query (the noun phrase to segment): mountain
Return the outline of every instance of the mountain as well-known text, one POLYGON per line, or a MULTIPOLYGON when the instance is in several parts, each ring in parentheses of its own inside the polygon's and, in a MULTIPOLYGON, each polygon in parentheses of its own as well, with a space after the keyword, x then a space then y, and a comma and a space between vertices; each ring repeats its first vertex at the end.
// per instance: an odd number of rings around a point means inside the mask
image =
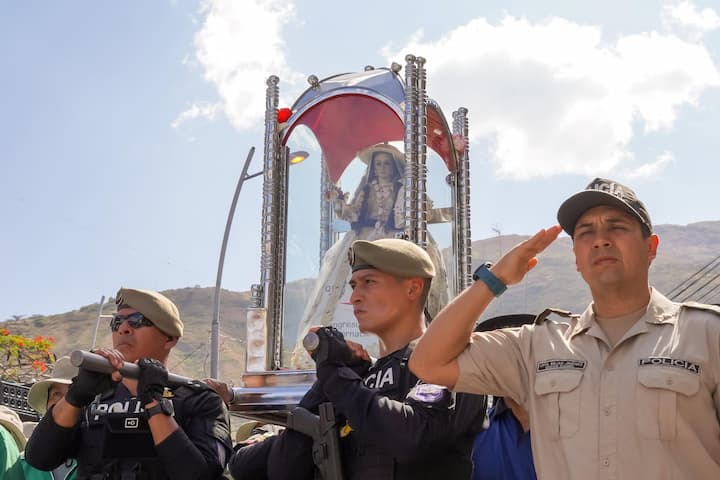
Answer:
MULTIPOLYGON (((540 263, 521 284, 510 287, 506 293, 492 304, 484 314, 485 318, 508 313, 538 313, 550 306, 581 313, 590 300, 588 289, 575 269, 571 240, 563 235, 540 256, 540 263)), ((683 225, 661 225, 654 227, 660 238, 659 254, 651 269, 651 283, 665 294, 720 255, 720 220, 683 225)), ((208 377, 210 368, 210 338, 214 293, 214 287, 170 289, 162 292, 177 304, 185 323, 185 335, 174 350, 168 364, 172 372, 197 378, 208 377)), ((56 339, 55 353, 60 356, 79 348, 87 349, 91 347, 99 306, 96 302, 65 313, 46 316, 35 316, 0 323, 0 328, 8 328, 12 333, 32 337, 37 335, 52 336, 56 339)), ((223 290, 221 294, 220 325, 220 370, 222 378, 239 380, 244 368, 245 346, 243 342, 249 293, 223 290)), ((473 266, 485 260, 495 261, 500 254, 529 236, 506 235, 473 242, 473 266)), ((305 279, 286 285, 286 308, 295 311, 304 307, 304 299, 312 287, 313 281, 305 279)), ((96 345, 109 345, 111 340, 107 324, 102 324, 98 330, 96 345)), ((714 278, 714 294, 703 300, 709 303, 720 303, 720 280, 714 278)), ((287 325, 284 336, 286 345, 294 339, 297 326, 287 325)), ((112 313, 112 303, 104 307, 104 313, 112 313)))
MULTIPOLYGON (((512 313, 538 313, 551 306, 580 314, 590 302, 590 292, 575 268, 571 239, 563 235, 539 256, 540 264, 528 274, 522 283, 511 287, 497 300, 491 304, 484 314, 487 318, 498 315, 512 313)), ((720 221, 708 221, 683 226, 675 225, 659 225, 654 228, 660 239, 658 255, 650 269, 650 283, 663 293, 667 293, 710 262, 720 256, 720 221)), ((505 251, 529 236, 511 235, 473 242, 473 265, 485 260, 495 261, 501 251, 505 251)), ((714 279, 711 285, 718 285, 715 294, 703 299, 704 303, 720 303, 720 281, 714 279)), ((699 291, 700 296, 709 290, 699 291)), ((703 279, 708 282, 710 276, 703 279)), ((702 280, 695 287, 702 285, 702 280)), ((693 292, 693 287, 686 292, 693 292)))

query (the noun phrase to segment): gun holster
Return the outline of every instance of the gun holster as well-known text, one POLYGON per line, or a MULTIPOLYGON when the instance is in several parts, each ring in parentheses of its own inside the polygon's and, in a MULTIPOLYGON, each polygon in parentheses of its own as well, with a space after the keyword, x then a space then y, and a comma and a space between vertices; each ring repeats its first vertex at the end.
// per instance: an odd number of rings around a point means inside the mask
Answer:
POLYGON ((289 413, 286 426, 309 436, 313 439, 313 446, 312 450, 313 460, 317 468, 317 478, 324 480, 342 480, 342 467, 340 455, 339 432, 334 413, 332 403, 326 402, 319 405, 319 415, 315 415, 303 407, 296 407, 289 413))

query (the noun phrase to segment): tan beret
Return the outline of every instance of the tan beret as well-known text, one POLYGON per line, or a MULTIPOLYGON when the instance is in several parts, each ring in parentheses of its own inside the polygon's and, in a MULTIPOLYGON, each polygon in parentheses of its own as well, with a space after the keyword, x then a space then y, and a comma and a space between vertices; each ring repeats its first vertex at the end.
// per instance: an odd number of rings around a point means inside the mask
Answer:
POLYGON ((125 288, 121 287, 117 293, 116 298, 116 302, 119 306, 126 305, 140 312, 145 316, 157 327, 164 332, 174 337, 181 337, 183 333, 183 323, 176 305, 166 297, 158 292, 147 290, 125 288))
POLYGON ((408 278, 433 278, 435 274, 435 268, 428 253, 417 245, 409 241, 401 239, 388 238, 371 241, 360 240, 353 242, 349 255, 349 261, 353 272, 363 269, 372 268, 379 270, 397 277, 408 278))

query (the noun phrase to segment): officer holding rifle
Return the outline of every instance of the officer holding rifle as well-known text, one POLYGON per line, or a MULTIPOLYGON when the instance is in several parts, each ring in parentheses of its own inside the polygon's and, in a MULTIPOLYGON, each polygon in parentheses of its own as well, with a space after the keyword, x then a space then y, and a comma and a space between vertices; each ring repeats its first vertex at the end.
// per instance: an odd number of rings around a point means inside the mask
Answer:
POLYGON ((168 388, 168 373, 165 366, 170 352, 183 334, 183 325, 177 308, 169 299, 157 292, 137 289, 121 288, 116 297, 117 311, 111 322, 113 348, 96 350, 96 354, 106 358, 115 370, 112 374, 94 372, 81 368, 63 400, 51 407, 38 425, 26 448, 26 459, 31 465, 43 470, 51 470, 70 457, 78 460, 78 479, 120 479, 127 480, 162 479, 215 479, 221 477, 232 448, 228 412, 221 398, 202 382, 191 382, 175 388, 168 388), (137 363, 140 372, 137 379, 124 378, 119 372, 125 362, 137 363))
MULTIPOLYGON (((339 445, 343 479, 468 479, 471 473, 470 451, 475 434, 480 430, 485 413, 485 396, 461 395, 456 398, 444 387, 422 383, 408 368, 408 359, 416 341, 425 331, 423 310, 435 269, 427 252, 410 241, 398 239, 382 239, 374 241, 354 241, 348 259, 353 273, 350 282, 353 291, 350 300, 361 331, 374 333, 378 338, 381 357, 372 363, 359 345, 345 341, 341 333, 329 326, 316 330, 317 346, 309 347, 317 366, 317 380, 299 405, 323 419, 326 415, 322 407, 331 404, 338 419, 339 445)), ((316 449, 317 441, 291 426, 285 432, 260 444, 245 447, 236 453, 230 463, 230 471, 235 479, 246 479, 251 471, 259 478, 280 479, 312 479, 315 459, 328 448, 316 449), (255 468, 264 457, 268 470, 259 472, 255 468)))

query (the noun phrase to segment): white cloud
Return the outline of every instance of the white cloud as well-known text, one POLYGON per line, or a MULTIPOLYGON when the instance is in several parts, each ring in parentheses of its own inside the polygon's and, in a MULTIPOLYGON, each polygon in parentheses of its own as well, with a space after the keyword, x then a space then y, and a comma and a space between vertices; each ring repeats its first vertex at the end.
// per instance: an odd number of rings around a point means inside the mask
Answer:
POLYGON ((236 128, 243 129, 262 127, 265 108, 266 79, 273 73, 282 79, 281 89, 297 84, 304 77, 291 69, 287 62, 282 34, 283 27, 295 18, 295 10, 292 2, 276 0, 205 0, 202 10, 204 20, 200 29, 195 36, 196 59, 204 72, 204 77, 214 85, 220 97, 225 114, 236 128))
POLYGON ((211 104, 203 102, 193 104, 186 110, 179 115, 170 125, 174 128, 178 128, 187 121, 199 118, 206 118, 213 119, 218 111, 223 107, 220 103, 211 104))
POLYGON ((664 170, 666 165, 675 161, 674 155, 670 152, 666 151, 659 155, 654 162, 645 164, 627 171, 623 173, 623 176, 630 178, 643 178, 654 177, 664 170))
POLYGON ((700 10, 691 2, 687 0, 679 2, 670 2, 663 6, 663 18, 666 24, 670 26, 678 26, 686 29, 693 39, 698 39, 705 33, 720 28, 720 15, 710 7, 700 10))
POLYGON ((462 105, 469 108, 471 140, 487 139, 491 146, 492 160, 499 175, 521 179, 567 173, 590 175, 605 174, 626 166, 634 157, 628 146, 635 134, 673 127, 679 107, 696 104, 704 89, 720 86, 720 73, 704 45, 653 32, 623 36, 611 44, 603 41, 601 28, 554 18, 536 24, 508 16, 495 26, 478 17, 449 32, 437 41, 424 41, 421 34, 414 34, 404 47, 386 47, 382 53, 391 61, 404 58, 407 52, 427 57, 429 95, 439 101, 447 112, 462 105))
MULTIPOLYGON (((421 30, 412 34, 404 46, 383 48, 387 61, 402 61, 406 53, 420 54, 428 59, 429 92, 448 112, 462 105, 470 109, 471 140, 487 140, 491 148, 491 159, 499 175, 521 179, 567 173, 594 175, 627 168, 635 160, 629 146, 635 135, 673 127, 680 107, 697 104, 705 89, 720 86, 720 73, 706 47, 700 41, 685 40, 671 33, 648 32, 622 36, 609 43, 600 28, 554 17, 539 24, 508 16, 495 26, 478 17, 448 32, 437 41, 425 40, 421 30)), ((303 76, 288 65, 282 29, 296 18, 294 4, 277 0, 205 0, 202 13, 204 19, 195 39, 195 61, 219 93, 219 103, 195 103, 172 123, 174 128, 193 118, 212 117, 221 109, 238 130, 263 126, 266 78, 275 73, 282 79, 281 92, 289 97, 301 91, 303 76)), ((663 13, 676 24, 701 26, 707 31, 720 21, 711 9, 698 10, 689 1, 666 7, 663 13)), ((650 169, 634 169, 640 174, 650 169)))

